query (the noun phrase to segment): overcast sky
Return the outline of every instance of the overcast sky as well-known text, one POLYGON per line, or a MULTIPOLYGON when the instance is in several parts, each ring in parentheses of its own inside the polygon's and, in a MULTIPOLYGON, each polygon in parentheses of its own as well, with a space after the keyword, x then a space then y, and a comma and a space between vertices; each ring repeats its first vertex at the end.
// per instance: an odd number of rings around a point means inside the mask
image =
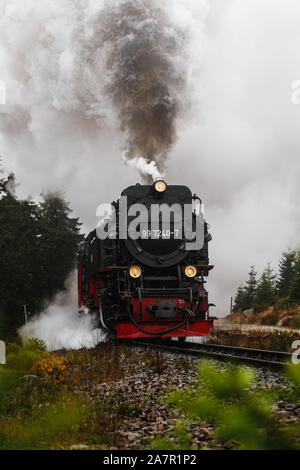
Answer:
MULTIPOLYGON (((228 313, 230 299, 241 281, 245 280, 250 264, 255 264, 259 272, 269 260, 275 268, 281 252, 289 248, 300 248, 299 202, 300 198, 300 105, 292 104, 292 84, 300 78, 300 2, 296 0, 166 0, 160 2, 175 25, 189 32, 189 40, 181 66, 185 66, 188 79, 185 99, 188 107, 177 123, 178 140, 168 159, 167 180, 169 184, 186 184, 204 200, 213 238, 210 249, 215 270, 208 282, 210 297, 217 305, 216 314, 228 313)), ((14 170, 21 185, 18 189, 19 197, 38 197, 40 193, 50 190, 62 190, 88 231, 96 224, 96 208, 98 204, 116 199, 125 186, 138 182, 139 174, 122 164, 121 152, 124 147, 124 135, 119 131, 116 117, 101 89, 101 84, 109 78, 103 67, 86 73, 86 56, 96 47, 92 29, 85 26, 98 15, 103 1, 69 0, 18 1, 0 0, 0 79, 6 83, 6 104, 0 105, 0 150, 6 170, 14 170)))

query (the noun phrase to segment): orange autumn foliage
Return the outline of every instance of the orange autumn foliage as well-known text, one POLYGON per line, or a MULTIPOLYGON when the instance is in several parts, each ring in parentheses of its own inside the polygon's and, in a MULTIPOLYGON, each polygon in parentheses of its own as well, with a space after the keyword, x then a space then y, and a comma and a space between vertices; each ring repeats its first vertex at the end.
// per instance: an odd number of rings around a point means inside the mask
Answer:
POLYGON ((31 371, 34 375, 40 376, 43 380, 56 384, 61 384, 66 382, 69 377, 69 373, 67 369, 67 363, 65 359, 57 356, 50 355, 45 357, 44 357, 33 364, 31 371))

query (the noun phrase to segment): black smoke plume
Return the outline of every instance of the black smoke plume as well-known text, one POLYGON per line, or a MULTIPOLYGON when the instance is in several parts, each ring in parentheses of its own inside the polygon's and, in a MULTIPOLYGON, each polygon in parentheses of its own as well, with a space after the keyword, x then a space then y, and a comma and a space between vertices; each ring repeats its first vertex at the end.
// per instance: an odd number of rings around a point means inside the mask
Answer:
POLYGON ((184 33, 171 25, 165 12, 155 0, 127 0, 116 2, 110 0, 105 3, 104 8, 98 20, 98 30, 106 51, 106 66, 110 79, 106 87, 106 92, 112 101, 119 117, 121 128, 126 134, 127 145, 126 158, 133 159, 140 157, 156 163, 159 170, 163 172, 168 154, 177 140, 176 124, 181 108, 180 97, 185 85, 185 75, 180 64, 180 56, 183 50, 185 39, 184 33))

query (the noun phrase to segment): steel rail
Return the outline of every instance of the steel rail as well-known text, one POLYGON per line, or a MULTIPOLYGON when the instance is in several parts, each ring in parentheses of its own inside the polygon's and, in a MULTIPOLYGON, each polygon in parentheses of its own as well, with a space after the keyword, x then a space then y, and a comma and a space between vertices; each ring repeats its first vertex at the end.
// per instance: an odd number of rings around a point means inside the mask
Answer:
POLYGON ((221 360, 228 360, 242 362, 264 366, 278 367, 282 367, 286 365, 286 363, 292 360, 292 354, 285 352, 246 348, 221 345, 206 343, 192 343, 188 342, 182 343, 172 340, 164 340, 162 339, 154 341, 140 339, 132 341, 134 345, 139 346, 155 348, 188 355, 213 357, 213 358, 221 360))

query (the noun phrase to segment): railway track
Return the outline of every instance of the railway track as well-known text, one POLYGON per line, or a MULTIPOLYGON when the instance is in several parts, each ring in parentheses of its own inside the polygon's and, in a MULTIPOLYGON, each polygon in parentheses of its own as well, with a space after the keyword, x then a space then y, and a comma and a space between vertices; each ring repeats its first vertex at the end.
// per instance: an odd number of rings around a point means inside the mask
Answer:
POLYGON ((205 344, 185 342, 187 343, 179 343, 178 341, 170 340, 158 340, 154 341, 144 340, 138 340, 133 342, 135 345, 144 347, 149 346, 152 348, 162 349, 176 353, 182 353, 201 357, 211 357, 220 360, 224 360, 235 361, 269 367, 282 367, 292 359, 292 354, 284 352, 264 350, 247 348, 236 347, 206 343, 205 344))

